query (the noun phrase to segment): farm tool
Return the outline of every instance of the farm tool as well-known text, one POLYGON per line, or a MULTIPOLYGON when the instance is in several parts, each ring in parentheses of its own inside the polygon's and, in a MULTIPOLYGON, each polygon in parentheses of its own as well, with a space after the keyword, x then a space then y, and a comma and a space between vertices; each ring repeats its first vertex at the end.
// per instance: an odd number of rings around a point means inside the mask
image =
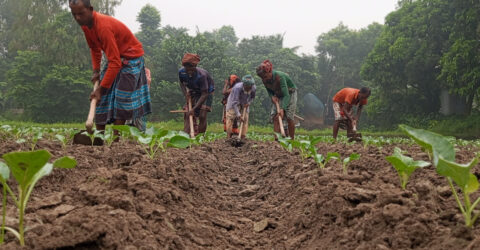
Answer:
MULTIPOLYGON (((188 113, 191 109, 192 111, 192 101, 190 96, 187 101, 188 110, 171 110, 170 113, 188 113)), ((190 132, 190 136, 191 138, 195 138, 194 126, 193 119, 193 115, 189 115, 189 120, 190 132)))
POLYGON ((352 125, 352 129, 350 133, 347 133, 347 137, 349 142, 353 142, 353 141, 357 142, 361 142, 362 140, 362 135, 361 133, 357 133, 357 126, 356 121, 354 121, 350 124, 352 125))
MULTIPOLYGON (((97 137, 94 140, 92 144, 92 139, 86 134, 94 134, 93 130, 95 111, 97 103, 97 101, 94 97, 90 102, 90 107, 87 119, 85 124, 86 128, 86 130, 82 130, 74 135, 73 142, 74 144, 91 145, 95 145, 99 146, 103 145, 103 140, 97 137)), ((96 81, 94 85, 94 90, 98 88, 99 86, 99 81, 96 81)))
MULTIPOLYGON (((277 115, 278 118, 280 130, 282 137, 283 137, 287 136, 285 134, 285 130, 283 125, 283 121, 281 117, 280 116, 280 115, 277 115)), ((276 102, 275 103, 277 111, 277 114, 278 114, 280 113, 280 109, 278 101, 276 102)))
POLYGON ((241 120, 239 132, 238 136, 231 141, 232 146, 237 147, 241 147, 244 143, 244 141, 242 141, 243 126, 245 121, 245 116, 247 112, 246 109, 248 108, 244 107, 243 106, 243 110, 241 116, 241 120))

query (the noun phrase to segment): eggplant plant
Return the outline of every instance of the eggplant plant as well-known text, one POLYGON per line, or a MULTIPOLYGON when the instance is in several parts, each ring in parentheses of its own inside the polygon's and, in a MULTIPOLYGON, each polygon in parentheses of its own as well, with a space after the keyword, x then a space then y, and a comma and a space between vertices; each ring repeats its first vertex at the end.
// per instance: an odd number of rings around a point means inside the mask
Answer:
POLYGON ((0 172, 2 184, 4 188, 3 192, 4 196, 3 205, 3 217, 5 217, 6 192, 8 192, 18 210, 18 216, 19 220, 18 231, 12 228, 5 226, 5 218, 2 221, 2 230, 6 229, 14 234, 18 239, 21 246, 25 246, 24 233, 24 220, 25 210, 31 194, 36 183, 43 177, 51 173, 54 167, 57 168, 74 168, 77 164, 75 160, 69 157, 63 157, 58 159, 52 163, 47 163, 51 157, 51 154, 45 150, 36 150, 38 151, 22 152, 13 152, 2 155, 5 162, 0 164, 0 172), (17 183, 18 196, 14 194, 7 184, 7 180, 9 176, 7 168, 12 174, 17 183))
POLYGON ((352 153, 349 157, 344 158, 342 163, 343 169, 343 173, 346 174, 347 174, 348 166, 352 161, 357 160, 360 158, 360 154, 356 153, 352 153))
POLYGON ((436 172, 440 175, 446 177, 456 201, 463 216, 467 227, 472 227, 480 215, 480 212, 474 210, 480 202, 480 198, 478 198, 472 203, 470 199, 470 195, 479 189, 479 183, 477 177, 471 173, 471 169, 478 163, 478 158, 476 157, 466 164, 462 164, 455 162, 455 151, 454 146, 450 143, 449 139, 439 134, 421 129, 417 129, 404 125, 400 125, 400 128, 416 142, 431 154, 433 154, 433 164, 436 168, 436 172), (460 189, 463 195, 463 203, 453 184, 454 182, 460 189))
POLYGON ((386 157, 386 160, 391 163, 396 170, 399 176, 402 189, 406 190, 406 186, 411 175, 416 169, 426 167, 431 165, 431 163, 423 161, 416 161, 411 158, 407 156, 403 155, 401 149, 397 147, 395 147, 393 155, 386 157))

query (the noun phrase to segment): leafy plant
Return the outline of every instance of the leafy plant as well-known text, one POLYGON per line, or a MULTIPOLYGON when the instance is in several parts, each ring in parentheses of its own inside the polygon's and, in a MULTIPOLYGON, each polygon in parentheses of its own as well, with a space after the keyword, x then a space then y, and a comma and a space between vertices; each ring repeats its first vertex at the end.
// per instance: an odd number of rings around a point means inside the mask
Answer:
POLYGON ((88 133, 88 131, 81 132, 83 133, 81 134, 88 136, 90 138, 92 146, 94 145, 94 142, 95 138, 100 138, 102 131, 96 130, 94 127, 93 129, 92 127, 93 133, 88 133))
POLYGON ((408 182, 408 180, 411 175, 416 169, 426 167, 432 165, 428 162, 422 161, 415 161, 411 158, 403 155, 401 149, 397 147, 395 147, 393 155, 386 157, 386 160, 391 163, 396 170, 399 176, 402 188, 405 189, 408 182))
POLYGON ((320 154, 316 154, 314 158, 315 161, 322 169, 325 168, 329 161, 330 162, 332 160, 336 160, 340 159, 340 154, 336 152, 328 152, 326 157, 320 154))
POLYGON ((115 133, 114 129, 110 126, 107 126, 103 132, 98 134, 97 137, 104 141, 105 145, 109 146, 109 148, 112 144, 119 136, 115 134, 115 133))
POLYGON ((480 197, 472 204, 470 200, 470 195, 479 189, 479 183, 477 177, 469 171, 478 163, 478 159, 476 157, 466 164, 460 164, 455 162, 455 151, 453 146, 446 137, 432 132, 420 129, 416 129, 405 125, 399 127, 421 146, 426 149, 429 153, 433 154, 434 163, 437 173, 445 177, 446 177, 456 201, 463 216, 467 227, 472 227, 479 216, 480 212, 475 212, 474 210, 480 201, 480 197), (453 184, 453 181, 460 188, 463 195, 463 204, 458 194, 453 184))
POLYGON ((3 244, 4 240, 5 231, 6 217, 7 194, 7 187, 8 187, 7 183, 6 183, 9 178, 10 174, 10 171, 8 167, 5 163, 1 162, 0 163, 0 180, 2 184, 3 189, 2 208, 2 222, 0 236, 0 244, 3 244))
MULTIPOLYGON (((13 152, 2 155, 5 162, 18 184, 18 197, 14 194, 8 186, 5 177, 8 177, 5 170, 5 165, 3 162, 0 167, 2 175, 2 183, 7 190, 18 209, 19 219, 18 231, 8 227, 3 227, 13 233, 20 240, 20 245, 25 246, 24 235, 24 216, 26 207, 30 196, 36 183, 43 177, 51 173, 53 168, 75 168, 76 162, 73 158, 65 157, 56 160, 53 164, 48 162, 51 157, 50 153, 45 150, 36 150, 38 151, 24 152, 13 152)), ((6 193, 4 189, 4 194, 6 193)))
POLYGON ((344 159, 343 160, 343 171, 345 175, 347 172, 348 165, 352 162, 352 161, 357 160, 360 158, 360 154, 356 153, 352 153, 350 156, 344 159))
POLYGON ((31 151, 33 151, 39 140, 43 138, 43 132, 40 130, 36 130, 35 132, 34 130, 31 138, 31 142, 30 147, 31 145, 31 151))

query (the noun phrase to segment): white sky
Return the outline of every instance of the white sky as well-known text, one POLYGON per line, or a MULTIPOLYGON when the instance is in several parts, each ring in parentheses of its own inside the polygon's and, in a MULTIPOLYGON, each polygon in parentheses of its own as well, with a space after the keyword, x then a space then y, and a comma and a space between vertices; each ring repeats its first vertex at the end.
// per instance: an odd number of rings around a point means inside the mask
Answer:
POLYGON ((284 34, 284 47, 300 46, 299 53, 315 54, 315 48, 317 37, 335 27, 341 22, 353 29, 362 29, 373 22, 384 23, 384 19, 387 14, 395 10, 397 0, 271 0, 200 0, 195 1, 189 0, 123 0, 122 4, 116 8, 115 17, 125 23, 134 33, 139 31, 139 24, 136 20, 136 16, 142 7, 148 3, 154 6, 161 12, 161 26, 170 25, 176 27, 186 27, 191 35, 195 34, 197 27, 202 32, 220 28, 223 25, 230 25, 234 27, 237 37, 241 38, 249 38, 253 35, 263 35, 284 34))

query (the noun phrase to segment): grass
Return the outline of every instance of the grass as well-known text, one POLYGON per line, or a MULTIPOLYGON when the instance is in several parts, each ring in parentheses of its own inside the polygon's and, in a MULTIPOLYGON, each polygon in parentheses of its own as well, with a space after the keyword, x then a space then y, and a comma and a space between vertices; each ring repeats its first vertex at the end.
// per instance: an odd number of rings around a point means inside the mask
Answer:
MULTIPOLYGON (((85 123, 52 123, 54 124, 13 121, 1 121, 0 126, 6 124, 16 126, 28 127, 59 128, 64 128, 85 129, 85 123)), ((147 127, 153 126, 160 129, 176 130, 178 131, 183 130, 183 122, 171 120, 164 122, 148 122, 147 127)), ((303 128, 296 128, 296 135, 315 136, 328 136, 332 135, 332 129, 330 128, 307 130, 303 128)), ((377 131, 361 130, 362 135, 367 136, 399 137, 406 137, 398 128, 397 130, 387 131, 377 131)), ((249 132, 254 132, 260 134, 273 134, 273 125, 271 124, 268 126, 249 125, 249 132)), ((450 129, 447 133, 441 133, 443 134, 463 138, 473 139, 474 138, 478 138, 478 134, 472 135, 465 135, 465 130, 457 130, 456 133, 450 129)), ((208 126, 207 131, 215 133, 223 133, 223 123, 209 123, 208 126)), ((453 126, 445 122, 438 125, 444 125, 444 127, 452 128, 453 126)), ((340 130, 338 135, 346 135, 346 131, 340 130)), ((440 133, 446 131, 435 131, 440 133)))

